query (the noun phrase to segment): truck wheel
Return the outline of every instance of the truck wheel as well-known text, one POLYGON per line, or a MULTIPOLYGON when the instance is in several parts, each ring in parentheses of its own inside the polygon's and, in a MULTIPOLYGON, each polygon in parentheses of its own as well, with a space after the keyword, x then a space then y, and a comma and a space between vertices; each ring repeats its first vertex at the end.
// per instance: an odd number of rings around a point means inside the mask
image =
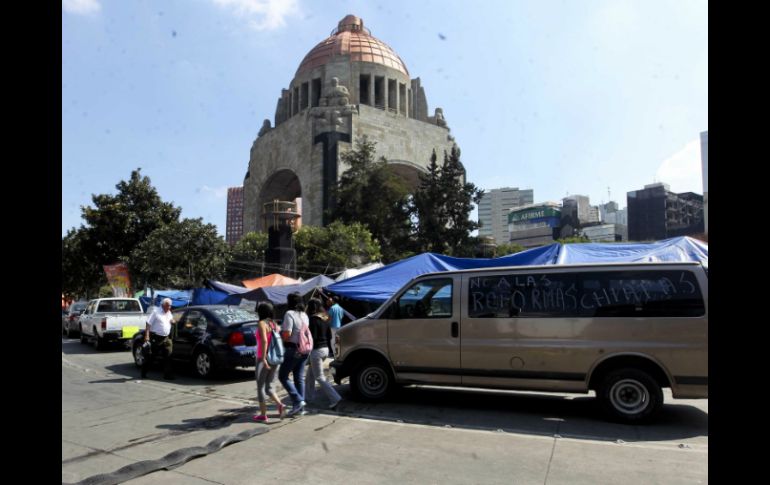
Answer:
POLYGON ((384 399, 390 392, 393 386, 394 379, 387 365, 383 363, 374 361, 368 361, 357 365, 351 374, 350 383, 351 390, 356 398, 365 401, 379 401, 384 399))
POLYGON ((638 423, 648 420, 659 411, 663 403, 663 394, 660 386, 655 379, 645 372, 634 368, 623 368, 612 371, 605 376, 597 390, 597 395, 604 409, 613 420, 628 423, 638 423))
POLYGON ((94 338, 93 343, 95 350, 101 350, 104 348, 104 344, 103 340, 99 335, 96 329, 94 329, 94 338))
POLYGON ((88 342, 87 336, 83 333, 82 324, 80 327, 79 325, 80 336, 80 340, 81 344, 87 344, 88 342))

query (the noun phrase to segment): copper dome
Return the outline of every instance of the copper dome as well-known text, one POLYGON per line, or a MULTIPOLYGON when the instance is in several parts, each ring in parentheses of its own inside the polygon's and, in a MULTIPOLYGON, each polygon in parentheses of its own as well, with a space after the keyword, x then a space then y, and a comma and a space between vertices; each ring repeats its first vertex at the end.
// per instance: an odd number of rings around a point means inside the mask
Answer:
POLYGON ((402 60, 388 45, 372 36, 368 30, 364 28, 363 20, 353 15, 348 15, 339 22, 338 26, 329 37, 318 44, 305 56, 296 72, 295 76, 327 63, 336 56, 345 55, 350 55, 350 62, 371 62, 393 68, 409 76, 408 70, 402 60))

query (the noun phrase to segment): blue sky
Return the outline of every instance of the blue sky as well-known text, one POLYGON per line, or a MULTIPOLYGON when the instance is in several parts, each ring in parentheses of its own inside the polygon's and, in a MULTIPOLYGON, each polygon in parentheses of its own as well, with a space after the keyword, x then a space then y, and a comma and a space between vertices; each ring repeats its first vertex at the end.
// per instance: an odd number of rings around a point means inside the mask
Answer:
POLYGON ((669 184, 674 192, 702 192, 699 133, 708 130, 708 38, 706 1, 599 0, 497 1, 412 0, 362 1, 258 0, 63 0, 62 5, 62 234, 82 223, 80 206, 90 205, 93 193, 116 193, 115 185, 140 166, 164 199, 182 207, 182 217, 199 217, 225 231, 227 187, 240 185, 246 172, 250 149, 264 118, 273 121, 277 98, 289 84, 304 55, 329 34, 346 14, 359 15, 374 36, 391 46, 405 62, 412 78, 421 77, 431 113, 440 106, 460 148, 468 179, 484 190, 507 186, 533 189, 535 201, 558 200, 568 194, 589 195, 592 205, 612 199, 626 207, 626 193, 658 180, 669 184))

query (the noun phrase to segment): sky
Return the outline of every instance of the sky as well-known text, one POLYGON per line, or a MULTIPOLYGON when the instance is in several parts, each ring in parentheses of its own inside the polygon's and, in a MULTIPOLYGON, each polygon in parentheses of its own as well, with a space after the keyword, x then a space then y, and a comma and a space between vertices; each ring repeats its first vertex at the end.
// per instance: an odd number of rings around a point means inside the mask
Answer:
POLYGON ((83 224, 80 207, 92 205, 92 194, 116 194, 115 186, 137 168, 152 181, 162 199, 182 208, 182 217, 201 218, 225 233, 227 188, 241 185, 247 169, 250 149, 265 118, 273 121, 280 90, 288 87, 303 57, 329 34, 346 14, 360 16, 372 35, 392 47, 405 63, 412 78, 420 77, 431 113, 440 106, 459 147, 468 180, 484 190, 505 187, 533 189, 535 202, 557 201, 570 194, 588 195, 593 205, 613 200, 626 207, 626 193, 657 181, 669 184, 672 191, 703 193, 699 136, 708 129, 708 5, 706 0, 487 0, 480 2, 449 0, 62 0, 62 234, 83 224))

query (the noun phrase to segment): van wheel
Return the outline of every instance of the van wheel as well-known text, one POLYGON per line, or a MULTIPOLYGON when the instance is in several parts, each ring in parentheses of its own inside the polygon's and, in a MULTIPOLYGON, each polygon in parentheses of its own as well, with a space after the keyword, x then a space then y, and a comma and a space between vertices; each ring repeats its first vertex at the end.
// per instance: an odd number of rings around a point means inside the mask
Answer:
POLYGON ((663 403, 663 394, 660 386, 655 379, 645 372, 637 369, 629 368, 613 370, 605 376, 597 390, 597 395, 605 411, 615 420, 627 423, 639 423, 647 420, 659 411, 663 403))
POLYGON ((376 401, 383 400, 390 392, 393 386, 394 379, 387 365, 380 362, 365 362, 358 365, 353 371, 350 380, 350 384, 351 390, 356 398, 365 401, 376 401))

